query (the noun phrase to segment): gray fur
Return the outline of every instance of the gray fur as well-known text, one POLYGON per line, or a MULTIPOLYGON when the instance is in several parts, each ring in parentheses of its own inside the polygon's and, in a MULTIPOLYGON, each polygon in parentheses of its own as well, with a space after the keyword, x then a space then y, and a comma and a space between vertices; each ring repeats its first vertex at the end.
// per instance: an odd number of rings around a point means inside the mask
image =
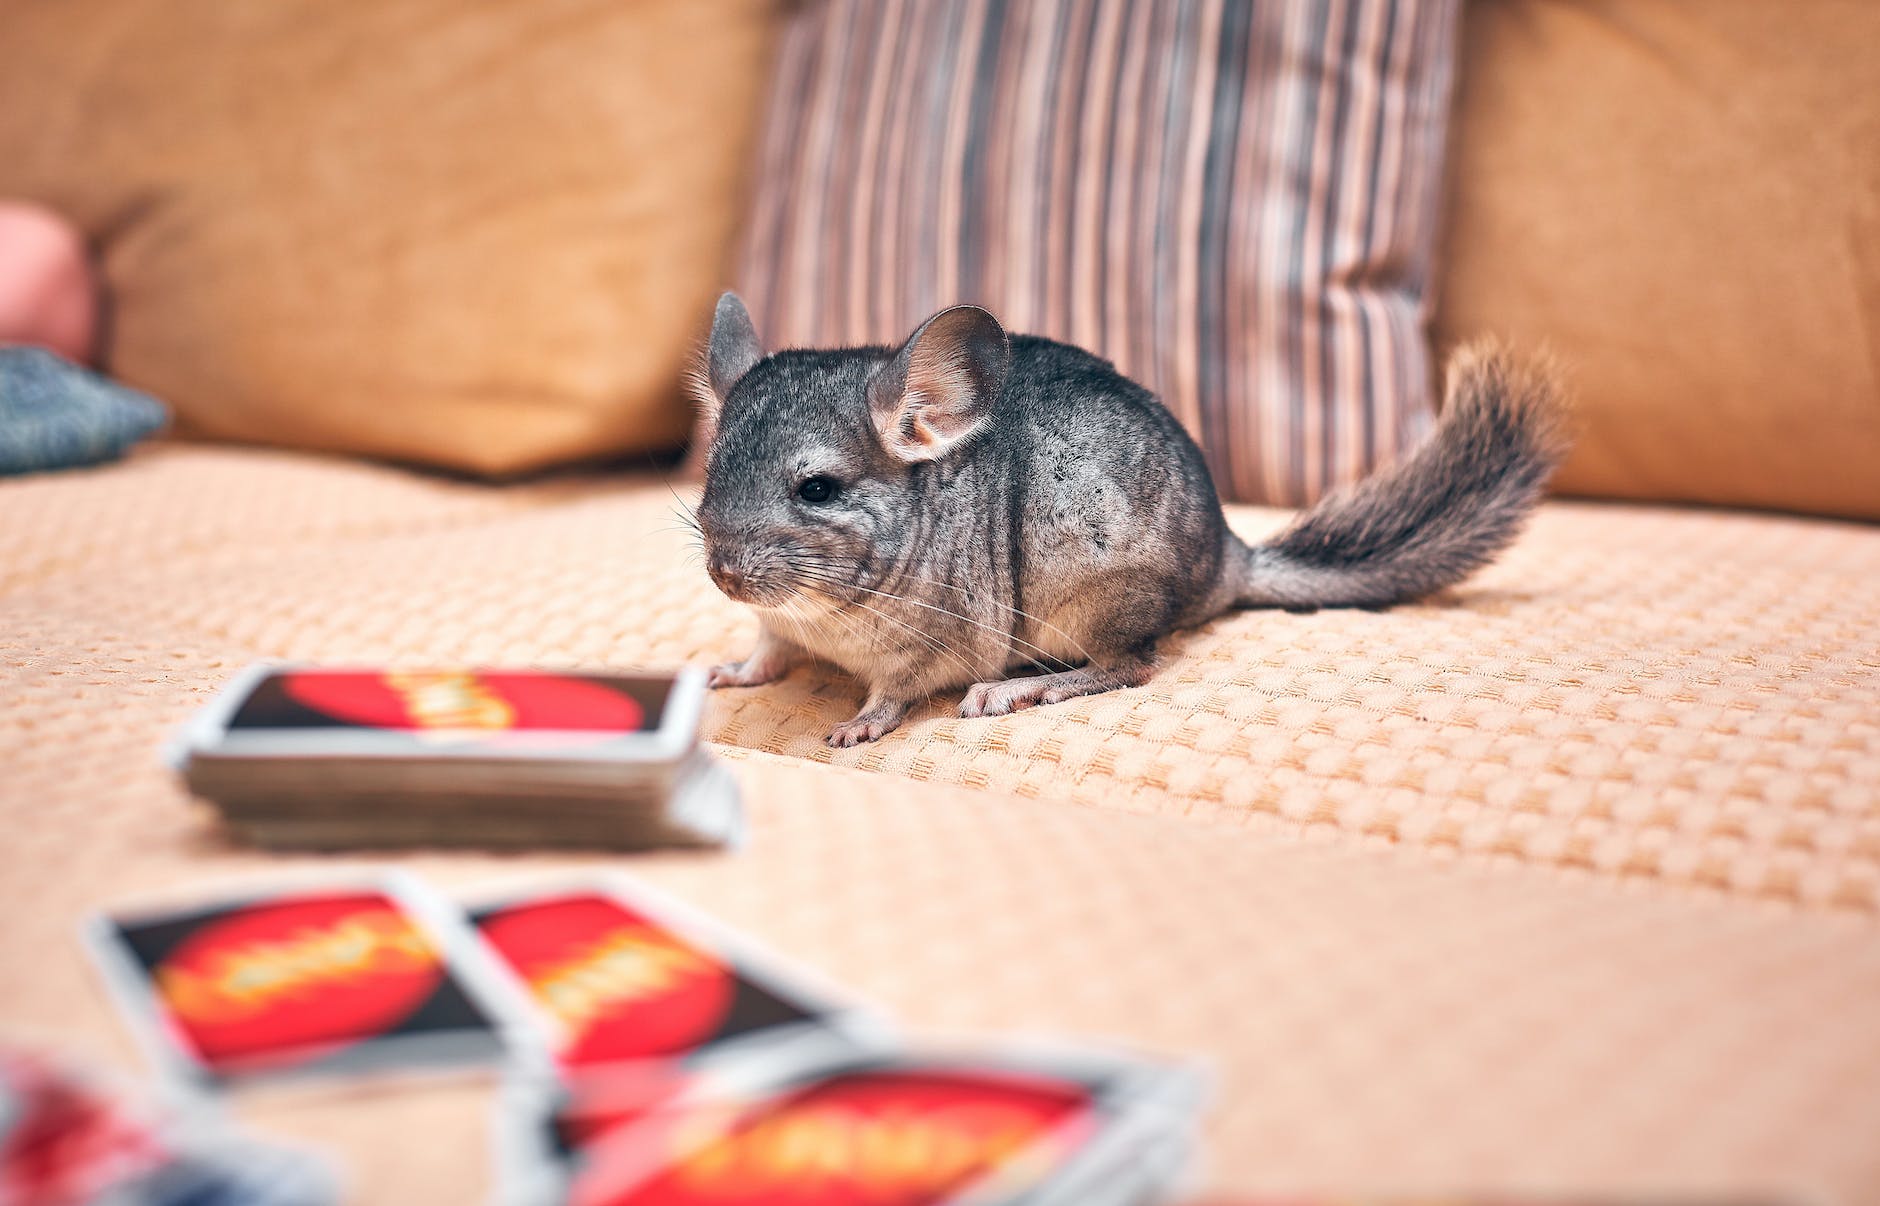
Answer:
POLYGON ((1488 561, 1513 538, 1561 454, 1553 382, 1495 350, 1464 351, 1454 360, 1447 412, 1433 438, 1395 468, 1319 505, 1273 541, 1251 549, 1229 532, 1202 456, 1190 437, 1154 396, 1091 353, 1043 338, 1006 336, 989 313, 960 306, 929 319, 903 347, 760 353, 742 303, 728 293, 719 305, 707 361, 718 411, 698 517, 713 581, 759 611, 760 642, 748 659, 714 669, 713 686, 759 685, 814 657, 848 670, 869 689, 861 712, 829 734, 835 746, 875 739, 897 726, 913 704, 937 692, 969 685, 961 715, 990 715, 1146 682, 1160 637, 1238 607, 1385 606, 1449 586, 1488 561), (798 497, 800 483, 819 474, 842 484, 834 500, 814 505, 798 497), (720 366, 749 366, 722 385, 720 366))

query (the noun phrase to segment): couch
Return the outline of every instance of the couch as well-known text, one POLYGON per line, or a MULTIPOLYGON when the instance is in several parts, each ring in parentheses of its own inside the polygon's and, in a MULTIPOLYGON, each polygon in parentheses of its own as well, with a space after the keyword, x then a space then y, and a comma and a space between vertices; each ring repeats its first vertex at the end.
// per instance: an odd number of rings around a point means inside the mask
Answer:
MULTIPOLYGON (((0 1020, 10 1030, 125 1068, 136 1060, 75 939, 79 920, 113 898, 286 870, 390 862, 448 889, 526 871, 623 865, 851 988, 924 1033, 1086 1035, 1203 1062, 1214 1075, 1198 1194, 1398 1195, 1493 1192, 1580 1199, 1880 1201, 1880 530, 1854 519, 1608 499, 1550 500, 1505 559, 1454 591, 1385 613, 1236 614, 1177 637, 1148 686, 988 720, 959 720, 940 698, 881 743, 833 752, 820 737, 855 707, 853 685, 827 669, 712 697, 705 736, 736 771, 753 815, 749 847, 733 854, 277 856, 231 844, 158 762, 157 745, 235 671, 255 658, 626 666, 713 662, 741 654, 755 625, 706 584, 671 513, 695 488, 661 465, 613 465, 492 484, 360 459, 171 438, 101 468, 0 481, 0 800, 10 833, 0 856, 0 1020)), ((338 1152, 357 1202, 470 1201, 488 1190, 489 1085, 446 1080, 379 1095, 258 1097, 235 1106, 243 1121, 338 1152)), ((1470 37, 1498 39, 1480 74, 1514 70, 1501 55, 1561 14, 1529 4, 1482 19, 1470 37)), ((1229 519, 1246 536, 1283 524, 1282 511, 1234 506, 1229 519)), ((1496 200, 1465 188, 1454 203, 1459 222, 1496 200)), ((1865 505, 1839 477, 1827 490, 1844 516, 1865 505)), ((1438 327, 1479 305, 1451 298, 1438 327)))

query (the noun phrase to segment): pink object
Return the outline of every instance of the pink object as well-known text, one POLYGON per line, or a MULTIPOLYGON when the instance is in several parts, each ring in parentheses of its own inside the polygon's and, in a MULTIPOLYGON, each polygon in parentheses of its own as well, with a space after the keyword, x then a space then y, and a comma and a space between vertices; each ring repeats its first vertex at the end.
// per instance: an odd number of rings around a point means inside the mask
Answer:
POLYGON ((0 344, 25 344, 43 347, 80 364, 90 364, 96 349, 100 293, 82 234, 73 225, 51 211, 29 203, 0 201, 0 344))

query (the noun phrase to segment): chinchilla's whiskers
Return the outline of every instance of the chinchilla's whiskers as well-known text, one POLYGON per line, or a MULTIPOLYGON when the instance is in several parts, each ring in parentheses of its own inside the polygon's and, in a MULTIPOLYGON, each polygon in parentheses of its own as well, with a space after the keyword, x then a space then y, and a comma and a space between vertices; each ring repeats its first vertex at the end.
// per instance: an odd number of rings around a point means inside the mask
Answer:
MULTIPOLYGON (((831 606, 821 617, 824 621, 832 622, 837 626, 845 640, 851 640, 872 651, 879 650, 885 647, 885 642, 878 632, 871 629, 849 613, 848 606, 840 600, 797 579, 792 583, 800 595, 810 595, 827 601, 831 606)), ((807 625, 802 635, 807 639, 807 625)))
POLYGON ((682 512, 689 518, 696 518, 696 505, 687 502, 672 485, 670 474, 662 475, 662 483, 667 489, 682 512))
MULTIPOLYGON (((949 659, 958 666, 969 681, 977 679, 979 675, 970 661, 941 638, 857 599, 847 602, 907 632, 934 653, 949 659)), ((833 582, 833 579, 822 579, 800 574, 799 588, 822 595, 839 604, 844 601, 812 587, 809 582, 833 582)), ((830 613, 841 617, 841 611, 830 613)))
POLYGON ((799 644, 807 646, 808 640, 808 632, 807 625, 796 609, 797 599, 793 597, 776 610, 788 620, 799 638, 799 644))
MULTIPOLYGON (((1010 635, 999 630, 949 611, 887 592, 863 586, 824 572, 799 570, 799 575, 813 581, 845 591, 859 591, 893 601, 910 604, 951 616, 1006 639, 1010 639, 1010 635)), ((932 641, 941 639, 933 634, 887 613, 857 598, 851 598, 846 602, 932 641)), ((954 656, 971 675, 979 677, 956 652, 954 656)), ((1034 664, 1039 664, 1033 659, 1026 658, 1034 664)))
POLYGON ((703 529, 693 510, 685 505, 683 500, 678 500, 678 505, 670 510, 676 522, 657 529, 661 532, 677 531, 685 533, 684 542, 687 548, 685 563, 690 567, 703 568, 705 557, 703 529))
MULTIPOLYGON (((891 614, 860 599, 850 598, 845 605, 859 608, 913 634, 924 641, 937 652, 947 654, 973 681, 986 677, 990 672, 975 668, 971 660, 963 656, 936 634, 891 614)), ((1019 660, 1041 671, 1050 671, 1054 666, 1039 659, 1018 653, 1019 660)), ((1008 640, 1010 635, 969 620, 966 621, 1008 640)), ((882 592, 869 592, 897 602, 916 602, 882 592)))
MULTIPOLYGON (((848 611, 845 605, 840 605, 825 613, 824 618, 836 624, 844 640, 851 641, 870 651, 879 651, 886 647, 885 638, 876 630, 870 627, 848 611)), ((804 587, 807 592, 829 600, 833 603, 839 602, 830 597, 804 587)))
POLYGON ((932 611, 963 622, 1007 641, 1012 645, 1022 645, 1039 655, 1035 657, 1019 652, 1020 658, 1042 670, 1048 670, 1056 659, 1049 651, 1006 630, 990 625, 949 609, 897 594, 834 579, 826 579, 830 584, 932 611))
MULTIPOLYGON (((934 654, 947 660, 958 668, 968 682, 979 677, 969 659, 955 649, 942 638, 856 599, 854 606, 905 632, 934 654)), ((844 617, 854 630, 867 632, 866 626, 857 616, 844 617)), ((879 648, 885 648, 886 641, 878 639, 875 643, 879 648)))
POLYGON ((937 655, 945 658, 958 667, 967 682, 976 681, 980 676, 971 661, 940 637, 917 626, 859 600, 853 600, 855 606, 904 631, 937 655))
POLYGON ((671 509, 671 513, 676 522, 658 529, 661 533, 675 531, 688 533, 687 543, 702 554, 704 537, 702 526, 694 511, 679 500, 677 506, 671 509))
MULTIPOLYGON (((998 608, 1007 615, 1026 621, 1040 629, 1060 637, 1086 662, 1093 660, 1090 653, 1072 634, 1028 611, 994 599, 982 599, 986 603, 998 608)), ((1060 661, 1039 646, 996 628, 980 623, 950 610, 923 603, 892 592, 873 590, 876 594, 936 610, 1001 635, 1035 650, 1051 663, 1060 661)), ((903 561, 874 562, 889 569, 898 571, 899 577, 926 585, 956 592, 964 599, 971 596, 966 588, 912 572, 905 567, 921 563, 909 559, 903 561)), ((1043 669, 1049 668, 1035 658, 1025 657, 1026 661, 1043 669)), ((845 581, 841 585, 862 590, 873 589, 845 581)), ((834 568, 832 564, 823 559, 816 559, 823 567, 834 568)))
MULTIPOLYGON (((704 550, 701 538, 694 534, 685 536, 683 540, 684 546, 689 553, 702 554, 704 550)), ((669 525, 653 530, 657 533, 662 534, 669 532, 681 532, 685 530, 673 525, 669 525)))
POLYGON ((963 598, 971 598, 971 593, 967 588, 912 573, 910 567, 924 565, 923 561, 914 558, 896 559, 882 559, 871 556, 867 564, 882 571, 876 576, 877 588, 892 579, 906 578, 954 592, 963 598))
MULTIPOLYGON (((1041 670, 1049 670, 1062 662, 1047 650, 1009 631, 979 621, 951 609, 855 582, 834 571, 844 568, 832 559, 809 550, 801 550, 792 558, 797 572, 839 589, 862 591, 882 598, 908 604, 948 616, 1036 652, 1036 657, 1014 648, 1014 653, 1027 663, 1041 670)), ((984 600, 1007 614, 1030 622, 1061 637, 1087 661, 1091 660, 1089 653, 1072 635, 1043 619, 1011 605, 988 599, 984 600)), ((968 596, 966 588, 909 572, 904 567, 920 563, 910 559, 874 562, 889 569, 901 567, 901 577, 968 596)), ((879 615, 880 609, 867 608, 879 615)))
MULTIPOLYGON (((1010 615, 1027 621, 1041 629, 1061 637, 1073 647, 1086 662, 1091 661, 1091 655, 1072 635, 1061 628, 1027 611, 994 599, 987 599, 986 602, 1010 615)), ((968 593, 962 588, 903 570, 902 577, 924 584, 959 591, 963 596, 968 593)))
MULTIPOLYGON (((883 643, 878 635, 864 627, 843 608, 835 608, 825 612, 823 619, 835 623, 845 640, 852 640, 871 650, 879 649, 883 643)), ((799 587, 800 590, 825 598, 829 597, 805 587, 799 587)))

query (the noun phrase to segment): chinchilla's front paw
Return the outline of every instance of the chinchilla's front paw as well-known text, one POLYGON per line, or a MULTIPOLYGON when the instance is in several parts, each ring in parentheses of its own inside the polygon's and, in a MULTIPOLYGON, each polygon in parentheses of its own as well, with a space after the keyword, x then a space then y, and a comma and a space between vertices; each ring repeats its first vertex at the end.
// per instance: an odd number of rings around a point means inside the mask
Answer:
POLYGON ((739 662, 728 662, 714 666, 709 672, 707 680, 708 688, 760 686, 776 681, 786 672, 788 666, 767 664, 755 658, 739 662))
POLYGON ((872 698, 856 716, 832 729, 825 741, 830 747, 845 748, 878 740, 901 725, 909 709, 909 701, 894 699, 885 699, 878 696, 872 698))
POLYGON ((835 748, 847 748, 878 740, 898 726, 898 721, 863 720, 859 718, 836 726, 825 739, 826 744, 835 748))
POLYGON ((777 681, 807 658, 800 648, 766 630, 761 632, 756 647, 743 661, 722 663, 713 667, 708 674, 707 688, 760 686, 777 681))

